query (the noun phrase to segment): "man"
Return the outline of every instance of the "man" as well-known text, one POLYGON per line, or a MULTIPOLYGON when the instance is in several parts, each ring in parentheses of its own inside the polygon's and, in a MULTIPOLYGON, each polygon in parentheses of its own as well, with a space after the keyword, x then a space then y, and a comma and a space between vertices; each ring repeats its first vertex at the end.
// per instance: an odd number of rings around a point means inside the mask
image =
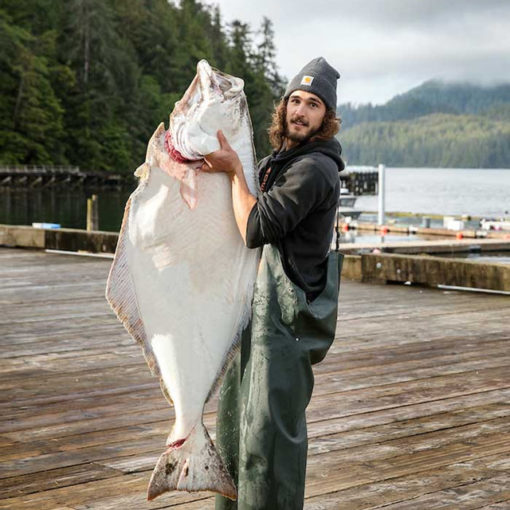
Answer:
POLYGON ((230 366, 222 385, 218 415, 217 445, 238 487, 238 501, 234 503, 218 495, 216 509, 263 510, 297 510, 303 507, 307 449, 306 410, 313 388, 312 364, 322 360, 333 341, 336 323, 341 258, 330 250, 340 188, 338 173, 344 168, 340 145, 334 137, 339 128, 336 112, 336 85, 340 74, 320 56, 307 64, 290 82, 282 100, 275 111, 269 137, 276 151, 259 163, 261 193, 257 199, 249 193, 240 160, 219 131, 220 150, 207 156, 204 171, 225 171, 231 176, 234 214, 241 234, 248 248, 264 246, 253 299, 251 324, 243 334, 240 353, 230 366))

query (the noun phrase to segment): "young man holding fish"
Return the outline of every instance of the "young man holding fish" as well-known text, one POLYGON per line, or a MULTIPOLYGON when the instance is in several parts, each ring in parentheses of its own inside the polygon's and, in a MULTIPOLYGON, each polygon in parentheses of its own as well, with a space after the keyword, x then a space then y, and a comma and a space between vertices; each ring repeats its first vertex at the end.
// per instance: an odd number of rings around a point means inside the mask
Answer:
POLYGON ((330 251, 340 189, 338 172, 344 169, 340 145, 334 137, 339 128, 336 112, 336 89, 339 73, 320 56, 308 63, 290 82, 283 98, 274 113, 269 135, 275 151, 259 163, 260 196, 255 197, 249 191, 238 155, 230 146, 222 132, 218 132, 219 150, 205 157, 204 171, 227 172, 231 176, 234 214, 240 233, 249 248, 264 246, 253 299, 251 324, 243 336, 240 355, 235 359, 225 377, 220 395, 217 445, 238 488, 237 503, 217 495, 216 509, 263 510, 297 510, 303 508, 307 449, 306 409, 313 390, 313 374, 311 365, 323 360, 333 340, 336 325, 341 256, 330 251))

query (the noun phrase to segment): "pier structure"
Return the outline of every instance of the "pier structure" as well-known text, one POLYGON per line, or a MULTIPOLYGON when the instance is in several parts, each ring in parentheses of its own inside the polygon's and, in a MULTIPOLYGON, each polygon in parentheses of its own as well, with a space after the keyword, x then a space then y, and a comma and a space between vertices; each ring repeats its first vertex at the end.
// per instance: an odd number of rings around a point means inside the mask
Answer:
POLYGON ((379 173, 377 167, 367 166, 350 166, 348 165, 345 170, 339 173, 342 187, 349 189, 350 192, 355 195, 373 195, 378 193, 378 183, 379 173))
POLYGON ((0 188, 19 189, 56 188, 63 187, 70 189, 82 187, 107 188, 120 188, 127 177, 100 171, 88 171, 75 166, 67 166, 23 165, 21 166, 0 166, 0 188))
MULTIPOLYGON (((337 331, 334 343, 324 361, 314 366, 315 388, 307 413, 309 442, 305 510, 503 509, 510 508, 510 411, 509 300, 507 296, 355 282, 344 278, 341 284, 337 331)), ((153 502, 146 502, 146 489, 156 461, 164 449, 174 413, 161 392, 157 378, 151 376, 139 346, 126 332, 104 300, 105 283, 111 261, 100 258, 46 253, 40 250, 0 248, 1 355, 0 374, 2 393, 0 420, 0 509, 19 510, 145 510, 154 509, 213 510, 214 498, 209 492, 165 494, 153 502)), ((204 423, 214 438, 217 398, 205 405, 204 423)))

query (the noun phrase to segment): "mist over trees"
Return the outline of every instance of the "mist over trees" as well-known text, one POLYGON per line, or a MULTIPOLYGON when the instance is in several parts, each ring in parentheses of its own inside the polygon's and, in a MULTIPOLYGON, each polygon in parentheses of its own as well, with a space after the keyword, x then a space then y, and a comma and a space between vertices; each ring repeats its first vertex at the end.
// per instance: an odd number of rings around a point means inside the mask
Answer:
POLYGON ((338 111, 342 121, 342 128, 339 137, 344 149, 344 155, 350 164, 373 165, 380 163, 392 166, 453 167, 476 168, 510 168, 510 83, 491 87, 482 87, 470 84, 454 84, 437 81, 429 81, 403 94, 396 96, 385 104, 374 106, 370 104, 357 106, 348 103, 339 106, 338 111))
POLYGON ((0 10, 0 92, 0 164, 72 164, 87 169, 131 173, 144 160, 147 141, 160 122, 165 121, 195 75, 197 62, 203 58, 219 69, 243 78, 253 124, 257 153, 262 156, 270 150, 266 133, 274 103, 282 94, 284 84, 276 66, 272 23, 266 17, 256 30, 238 20, 225 24, 218 9, 193 0, 181 0, 178 5, 161 0, 3 0, 0 10))

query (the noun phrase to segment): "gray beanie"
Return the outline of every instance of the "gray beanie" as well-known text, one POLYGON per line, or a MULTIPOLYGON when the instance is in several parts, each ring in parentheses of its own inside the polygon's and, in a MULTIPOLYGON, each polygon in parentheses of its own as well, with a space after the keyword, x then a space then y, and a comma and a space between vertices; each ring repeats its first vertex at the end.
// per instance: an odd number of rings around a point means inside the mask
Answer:
POLYGON ((304 66, 302 70, 291 80, 286 89, 284 98, 288 98, 295 90, 301 90, 312 93, 320 97, 329 109, 336 110, 337 102, 337 96, 336 91, 337 85, 337 81, 341 76, 322 56, 314 59, 304 66))

